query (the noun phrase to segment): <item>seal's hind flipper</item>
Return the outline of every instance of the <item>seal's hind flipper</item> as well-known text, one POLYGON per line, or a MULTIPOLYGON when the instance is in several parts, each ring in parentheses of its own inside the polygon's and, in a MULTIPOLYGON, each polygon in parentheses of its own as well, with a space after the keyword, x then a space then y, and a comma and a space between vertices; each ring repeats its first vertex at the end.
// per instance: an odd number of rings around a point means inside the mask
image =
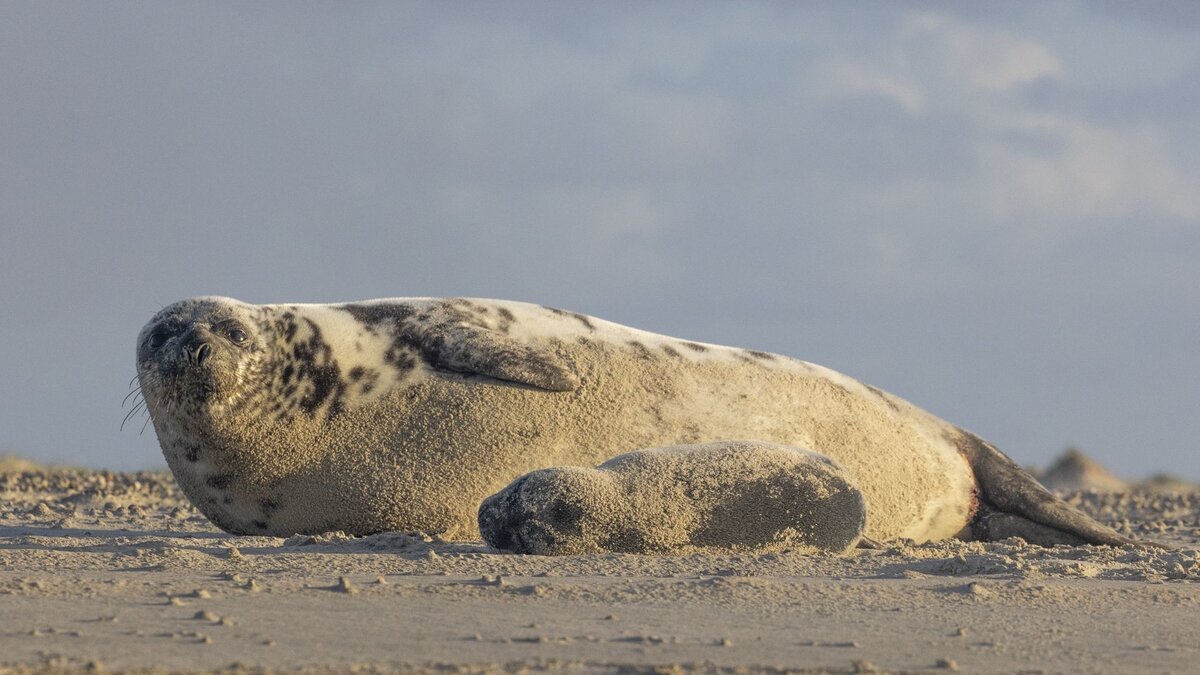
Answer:
POLYGON ((1062 535, 1077 539, 1077 543, 1102 544, 1117 546, 1139 543, 1094 520, 1052 494, 1019 466, 996 448, 969 432, 958 430, 954 439, 959 450, 970 464, 980 490, 980 497, 986 504, 979 513, 975 525, 976 534, 988 539, 1026 535, 1017 530, 1024 528, 1035 537, 1048 543, 1069 543, 1071 539, 1053 540, 1049 533, 1031 526, 1041 526, 1062 535), (1025 524, 1000 518, 1000 514, 1018 516, 1029 522, 1025 524))
POLYGON ((1062 530, 1040 524, 1022 516, 996 510, 985 504, 981 504, 980 508, 970 526, 971 539, 982 541, 998 541, 1014 537, 1018 537, 1029 543, 1042 546, 1068 545, 1072 546, 1083 545, 1089 542, 1080 537, 1062 530))

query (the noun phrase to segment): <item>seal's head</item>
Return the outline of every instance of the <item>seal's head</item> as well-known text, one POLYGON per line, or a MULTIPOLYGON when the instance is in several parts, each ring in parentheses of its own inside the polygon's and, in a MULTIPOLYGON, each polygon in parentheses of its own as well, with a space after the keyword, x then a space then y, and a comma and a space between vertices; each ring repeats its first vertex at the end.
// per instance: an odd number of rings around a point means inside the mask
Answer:
POLYGON ((172 412, 190 415, 215 412, 234 404, 246 395, 267 361, 267 343, 259 323, 255 320, 254 307, 233 299, 218 297, 200 297, 177 302, 158 312, 139 333, 137 345, 137 368, 140 387, 154 418, 161 412, 172 412))

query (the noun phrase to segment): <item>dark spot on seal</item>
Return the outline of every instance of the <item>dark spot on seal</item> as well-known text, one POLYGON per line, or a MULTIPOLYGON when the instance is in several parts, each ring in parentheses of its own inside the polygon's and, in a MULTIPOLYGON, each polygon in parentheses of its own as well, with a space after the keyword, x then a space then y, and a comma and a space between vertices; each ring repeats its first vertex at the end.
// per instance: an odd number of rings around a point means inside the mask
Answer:
POLYGON ((184 455, 185 459, 189 462, 194 462, 198 461, 200 452, 200 446, 189 446, 185 448, 184 455))
POLYGON ((234 502, 233 501, 232 497, 228 495, 225 495, 222 500, 223 505, 230 505, 234 502))
POLYGON ((678 351, 669 345, 662 345, 661 347, 662 351, 672 358, 680 359, 682 356, 679 351, 678 351))
POLYGON ((836 398, 843 403, 846 404, 851 400, 855 398, 855 395, 848 389, 844 386, 838 383, 830 381, 825 383, 831 390, 837 394, 836 398))
POLYGON ((296 314, 292 311, 285 311, 273 322, 275 332, 284 337, 286 342, 290 343, 294 339, 298 326, 296 320, 296 314))
POLYGON ((416 367, 416 358, 409 347, 399 346, 400 340, 397 338, 397 344, 387 350, 384 356, 384 361, 395 368, 398 372, 398 377, 410 370, 416 367))
POLYGON ((256 520, 252 523, 255 528, 260 530, 264 530, 268 529, 268 522, 256 520))
POLYGON ((511 311, 506 308, 501 307, 498 310, 499 315, 505 320, 510 322, 515 321, 515 317, 511 311))
POLYGON ((409 319, 415 314, 415 310, 411 305, 400 303, 375 303, 367 305, 344 305, 340 307, 349 313, 359 322, 369 325, 385 323, 398 323, 409 319))
POLYGON ((709 350, 706 346, 693 342, 682 342, 681 344, 687 348, 693 351, 698 352, 705 352, 709 350))
POLYGON ((342 410, 341 399, 345 388, 340 378, 340 370, 332 356, 332 349, 323 339, 319 326, 310 319, 304 318, 312 334, 307 341, 296 344, 293 350, 298 366, 299 379, 310 381, 313 389, 300 400, 300 407, 310 416, 327 401, 329 401, 329 416, 334 416, 342 410))
POLYGON ((757 359, 771 361, 776 359, 775 355, 766 352, 754 350, 744 350, 744 353, 752 357, 757 359))
POLYGON ((573 318, 581 323, 585 327, 591 331, 595 331, 595 327, 588 316, 580 313, 570 312, 560 309, 544 305, 542 305, 542 308, 558 316, 569 317, 573 318))
POLYGON ((295 372, 295 367, 291 364, 287 364, 284 368, 281 374, 281 382, 285 385, 289 383, 295 372))
POLYGON ((626 343, 635 350, 640 358, 649 360, 654 358, 654 355, 643 343, 633 340, 626 343))
POLYGON ((653 405, 649 410, 653 417, 656 423, 661 424, 659 425, 665 424, 665 418, 661 407, 657 405, 653 405))
POLYGON ((349 377, 351 381, 356 382, 362 378, 366 374, 366 370, 360 366, 356 366, 349 371, 349 377))
POLYGON ((899 412, 901 407, 895 402, 882 391, 875 387, 870 385, 865 385, 870 392, 883 401, 894 411, 899 412))
MULTIPOLYGON (((314 378, 315 387, 310 394, 301 400, 300 405, 307 413, 312 414, 329 398, 337 392, 339 396, 344 388, 336 376, 330 374, 327 370, 317 374, 314 378)), ((341 404, 336 397, 331 403, 329 413, 331 417, 341 411, 341 404)))
POLYGON ((227 489, 234 479, 234 475, 227 473, 211 474, 205 481, 208 486, 218 490, 223 490, 227 489))

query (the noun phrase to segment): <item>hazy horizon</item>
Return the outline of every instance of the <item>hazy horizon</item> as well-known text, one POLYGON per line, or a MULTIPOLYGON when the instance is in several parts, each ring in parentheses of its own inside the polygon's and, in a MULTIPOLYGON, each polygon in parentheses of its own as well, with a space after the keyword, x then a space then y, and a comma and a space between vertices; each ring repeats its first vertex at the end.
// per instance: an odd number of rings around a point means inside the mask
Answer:
POLYGON ((1022 464, 1046 465, 1072 444, 1126 479, 1167 472, 1200 481, 1200 115, 1200 5, 1189 3, 653 3, 109 3, 0 2, 0 380, 0 450, 42 461, 122 469, 164 465, 152 431, 137 417, 119 431, 138 329, 161 307, 183 297, 216 293, 254 302, 324 302, 394 296, 474 296, 536 301, 679 337, 783 353, 830 367, 882 388, 991 440, 1022 464))

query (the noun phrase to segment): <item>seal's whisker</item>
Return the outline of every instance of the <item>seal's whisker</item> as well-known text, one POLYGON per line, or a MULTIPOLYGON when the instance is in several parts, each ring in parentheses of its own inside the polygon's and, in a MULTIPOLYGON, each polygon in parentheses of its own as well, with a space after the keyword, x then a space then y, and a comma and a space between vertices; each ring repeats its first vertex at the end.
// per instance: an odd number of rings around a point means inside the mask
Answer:
POLYGON ((140 388, 131 391, 123 398, 121 406, 123 408, 130 398, 141 394, 140 388))
POLYGON ((138 413, 144 411, 144 408, 139 408, 135 406, 125 416, 121 423, 119 428, 122 432, 125 424, 133 417, 138 413))
POLYGON ((136 375, 130 380, 128 387, 132 388, 137 381, 139 377, 140 376, 136 375))

